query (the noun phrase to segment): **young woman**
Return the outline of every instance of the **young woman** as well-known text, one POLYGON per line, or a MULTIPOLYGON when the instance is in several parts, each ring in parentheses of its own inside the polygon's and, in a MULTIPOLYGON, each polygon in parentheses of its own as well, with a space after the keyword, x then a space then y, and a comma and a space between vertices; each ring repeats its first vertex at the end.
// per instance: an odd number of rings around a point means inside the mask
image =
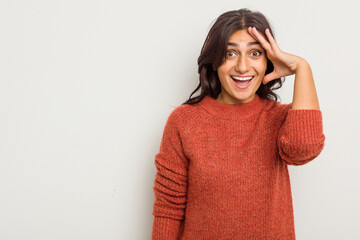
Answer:
POLYGON ((156 173, 154 184, 155 201, 153 207, 154 220, 151 239, 197 239, 295 239, 294 219, 290 181, 287 165, 304 165, 317 157, 324 147, 325 137, 323 133, 322 118, 311 69, 308 62, 301 57, 282 51, 276 42, 271 28, 264 14, 244 9, 222 13, 210 30, 198 59, 200 83, 187 101, 174 109, 169 116, 164 129, 159 152, 155 157, 156 173), (295 74, 293 102, 289 104, 277 103, 277 96, 272 90, 282 87, 282 77, 295 74), (201 91, 198 97, 190 98, 199 88, 201 91))

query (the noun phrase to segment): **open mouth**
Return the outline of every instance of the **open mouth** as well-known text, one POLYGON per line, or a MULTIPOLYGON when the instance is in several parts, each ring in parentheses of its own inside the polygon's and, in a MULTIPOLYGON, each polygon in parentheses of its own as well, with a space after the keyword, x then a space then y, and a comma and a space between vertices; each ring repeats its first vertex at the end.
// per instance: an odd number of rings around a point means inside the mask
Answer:
POLYGON ((254 78, 254 76, 246 77, 239 77, 231 76, 231 78, 232 78, 234 82, 237 87, 243 89, 248 87, 251 83, 254 78))

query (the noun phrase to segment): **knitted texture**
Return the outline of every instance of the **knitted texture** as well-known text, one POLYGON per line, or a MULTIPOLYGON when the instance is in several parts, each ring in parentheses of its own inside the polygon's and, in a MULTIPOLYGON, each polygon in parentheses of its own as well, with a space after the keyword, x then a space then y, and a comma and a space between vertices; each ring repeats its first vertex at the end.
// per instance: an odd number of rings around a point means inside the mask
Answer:
POLYGON ((152 240, 251 239, 295 239, 295 234, 292 195, 287 165, 302 165, 316 158, 324 148, 325 138, 323 131, 321 111, 316 109, 305 109, 297 110, 291 109, 292 104, 281 104, 272 100, 262 99, 257 94, 251 102, 243 104, 226 104, 208 96, 195 105, 180 105, 171 112, 164 128, 159 151, 155 156, 156 174, 154 184, 155 201, 153 207, 153 219, 152 240))

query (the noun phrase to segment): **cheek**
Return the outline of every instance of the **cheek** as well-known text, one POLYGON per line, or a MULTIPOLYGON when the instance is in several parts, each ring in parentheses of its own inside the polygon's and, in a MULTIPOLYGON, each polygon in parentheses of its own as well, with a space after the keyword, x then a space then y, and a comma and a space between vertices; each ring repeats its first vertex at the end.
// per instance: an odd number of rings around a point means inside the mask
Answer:
POLYGON ((221 80, 225 80, 226 75, 228 75, 231 68, 229 65, 230 64, 224 64, 220 66, 217 71, 219 79, 221 80))
POLYGON ((266 71, 267 67, 267 63, 266 58, 264 61, 258 62, 257 66, 256 67, 259 74, 264 74, 266 71))
POLYGON ((231 66, 232 65, 231 61, 227 61, 225 62, 221 65, 219 66, 218 70, 222 71, 223 72, 229 71, 228 70, 231 66))

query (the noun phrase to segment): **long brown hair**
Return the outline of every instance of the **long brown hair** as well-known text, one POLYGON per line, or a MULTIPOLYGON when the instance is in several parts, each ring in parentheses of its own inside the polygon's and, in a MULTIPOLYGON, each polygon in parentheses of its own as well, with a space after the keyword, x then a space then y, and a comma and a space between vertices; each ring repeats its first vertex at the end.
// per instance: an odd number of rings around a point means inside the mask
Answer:
MULTIPOLYGON (((214 24, 211 28, 202 47, 198 62, 199 84, 191 94, 188 100, 181 104, 194 104, 200 102, 207 94, 216 99, 221 91, 221 84, 216 70, 223 62, 226 54, 227 46, 230 36, 235 32, 239 30, 246 29, 250 26, 255 27, 265 38, 268 42, 264 29, 268 28, 275 40, 275 36, 268 20, 263 14, 257 11, 252 11, 246 8, 226 12, 219 16, 214 24), (194 97, 190 97, 201 88, 200 96, 194 97)), ((279 96, 272 91, 278 89, 279 89, 285 80, 285 77, 272 80, 265 85, 262 83, 256 92, 261 98, 273 100, 276 102, 279 96)), ((273 65, 269 59, 267 59, 267 68, 265 74, 271 73, 274 69, 273 65)))

